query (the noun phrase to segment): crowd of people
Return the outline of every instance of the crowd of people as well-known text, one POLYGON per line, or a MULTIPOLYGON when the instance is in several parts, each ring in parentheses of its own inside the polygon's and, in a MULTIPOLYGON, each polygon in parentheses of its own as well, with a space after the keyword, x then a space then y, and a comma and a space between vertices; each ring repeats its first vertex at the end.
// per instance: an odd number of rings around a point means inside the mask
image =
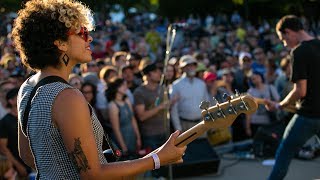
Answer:
MULTIPOLYGON (((290 82, 291 70, 289 50, 282 45, 271 22, 263 21, 259 25, 254 25, 244 19, 236 12, 231 15, 220 14, 213 16, 209 15, 203 19, 191 15, 185 19, 176 20, 189 25, 181 29, 177 29, 177 33, 164 75, 163 73, 167 27, 169 23, 167 19, 163 17, 152 19, 143 13, 138 13, 127 17, 121 22, 114 22, 107 16, 97 13, 95 17, 96 29, 90 33, 93 39, 90 45, 92 53, 92 60, 87 63, 76 65, 69 77, 68 83, 82 92, 86 100, 93 108, 104 129, 123 152, 123 160, 140 157, 160 147, 166 140, 169 134, 175 130, 185 131, 201 121, 201 110, 198 105, 205 100, 211 102, 211 106, 225 101, 224 94, 234 95, 236 89, 241 93, 248 93, 254 97, 276 101, 282 100, 291 90, 294 85, 290 82), (165 80, 160 84, 162 73, 165 80), (171 119, 166 119, 168 111, 171 119)), ((17 97, 18 91, 23 82, 34 73, 23 66, 11 38, 14 18, 11 12, 10 16, 1 16, 0 65, 0 153, 7 157, 17 172, 18 176, 24 177, 32 171, 21 159, 18 152, 17 131, 18 126, 17 97)), ((252 115, 240 115, 230 129, 233 141, 238 141, 253 137, 259 128, 272 123, 276 120, 263 105, 259 105, 258 110, 252 115)), ((280 119, 288 119, 288 113, 282 111, 277 113, 280 119)), ((304 24, 308 30, 308 21, 304 20, 304 24)), ((152 175, 157 176, 157 170, 152 175)))

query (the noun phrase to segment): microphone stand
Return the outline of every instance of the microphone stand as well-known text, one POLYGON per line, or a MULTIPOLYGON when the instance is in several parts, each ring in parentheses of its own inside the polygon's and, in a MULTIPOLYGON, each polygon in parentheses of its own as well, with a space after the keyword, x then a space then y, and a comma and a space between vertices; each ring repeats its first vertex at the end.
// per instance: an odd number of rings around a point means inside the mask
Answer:
MULTIPOLYGON (((161 77, 161 79, 159 85, 159 94, 158 92, 159 96, 161 92, 161 89, 163 89, 163 100, 164 102, 168 102, 170 101, 168 92, 169 88, 166 81, 165 75, 167 71, 167 67, 170 56, 171 51, 174 41, 176 34, 176 26, 169 24, 167 32, 166 43, 166 47, 164 63, 163 71, 161 77)), ((165 113, 164 125, 166 129, 166 133, 167 139, 170 135, 170 113, 169 111, 170 107, 170 103, 168 103, 163 113, 165 113)), ((170 164, 168 168, 169 168, 169 170, 168 175, 170 180, 174 179, 173 178, 172 173, 172 165, 170 164)))

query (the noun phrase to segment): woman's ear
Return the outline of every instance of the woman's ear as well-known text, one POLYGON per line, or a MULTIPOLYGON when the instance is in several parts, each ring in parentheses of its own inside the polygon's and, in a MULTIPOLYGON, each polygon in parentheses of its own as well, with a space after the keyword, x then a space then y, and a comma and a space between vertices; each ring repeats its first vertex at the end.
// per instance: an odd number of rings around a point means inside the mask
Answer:
POLYGON ((55 44, 58 48, 60 50, 64 52, 66 52, 68 49, 67 42, 59 40, 55 40, 54 42, 54 46, 55 44))

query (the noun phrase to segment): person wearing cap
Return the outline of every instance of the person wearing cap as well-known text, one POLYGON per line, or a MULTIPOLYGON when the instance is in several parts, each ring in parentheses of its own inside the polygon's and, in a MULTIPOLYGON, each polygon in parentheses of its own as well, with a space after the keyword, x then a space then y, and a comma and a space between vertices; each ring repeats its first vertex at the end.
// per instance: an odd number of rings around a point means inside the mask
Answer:
POLYGON ((27 177, 27 176, 29 172, 30 174, 31 170, 27 165, 25 165, 19 156, 18 147, 18 135, 17 133, 18 129, 18 125, 17 100, 17 96, 19 89, 20 88, 13 88, 7 92, 6 97, 8 112, 0 121, 0 154, 4 154, 11 162, 16 170, 17 170, 19 178, 20 177, 27 177))
POLYGON ((179 62, 179 66, 184 74, 173 83, 170 98, 174 99, 178 98, 176 102, 173 105, 171 109, 171 118, 174 128, 175 129, 185 131, 192 127, 201 121, 201 109, 199 109, 200 103, 205 100, 208 100, 208 96, 207 89, 205 84, 202 80, 195 77, 196 74, 197 62, 193 56, 189 55, 185 55, 180 58, 179 62))
POLYGON ((241 93, 247 92, 247 91, 249 88, 249 77, 251 73, 252 57, 250 53, 245 52, 241 52, 239 55, 239 68, 235 71, 234 76, 234 88, 238 90, 241 93))
MULTIPOLYGON (((205 73, 204 71, 203 79, 205 83, 207 88, 208 94, 209 95, 213 97, 216 96, 217 92, 217 84, 216 79, 217 81, 217 75, 214 73, 207 71, 205 73)), ((211 104, 212 103, 214 102, 210 100, 211 104)))
POLYGON ((200 79, 203 79, 204 72, 207 70, 206 65, 200 62, 201 63, 197 63, 196 73, 196 77, 200 79))

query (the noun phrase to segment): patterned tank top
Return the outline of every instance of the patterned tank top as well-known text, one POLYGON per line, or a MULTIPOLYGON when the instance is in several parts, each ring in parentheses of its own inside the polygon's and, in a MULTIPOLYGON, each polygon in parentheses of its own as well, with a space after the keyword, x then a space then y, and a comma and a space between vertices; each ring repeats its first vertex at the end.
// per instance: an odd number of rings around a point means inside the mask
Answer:
MULTIPOLYGON (((52 83, 46 84, 38 88, 31 102, 31 109, 30 109, 27 127, 27 134, 32 152, 35 158, 35 164, 37 172, 37 179, 81 179, 72 161, 69 157, 61 135, 58 129, 52 123, 52 111, 53 102, 60 92, 68 88, 74 88, 71 86, 61 82, 54 82, 52 83)), ((104 135, 103 129, 93 110, 91 116, 91 122, 97 147, 99 158, 101 164, 106 164, 107 162, 103 154, 102 146, 104 135)), ((24 111, 26 107, 29 97, 33 87, 27 80, 21 86, 18 96, 18 120, 22 128, 24 111)))

